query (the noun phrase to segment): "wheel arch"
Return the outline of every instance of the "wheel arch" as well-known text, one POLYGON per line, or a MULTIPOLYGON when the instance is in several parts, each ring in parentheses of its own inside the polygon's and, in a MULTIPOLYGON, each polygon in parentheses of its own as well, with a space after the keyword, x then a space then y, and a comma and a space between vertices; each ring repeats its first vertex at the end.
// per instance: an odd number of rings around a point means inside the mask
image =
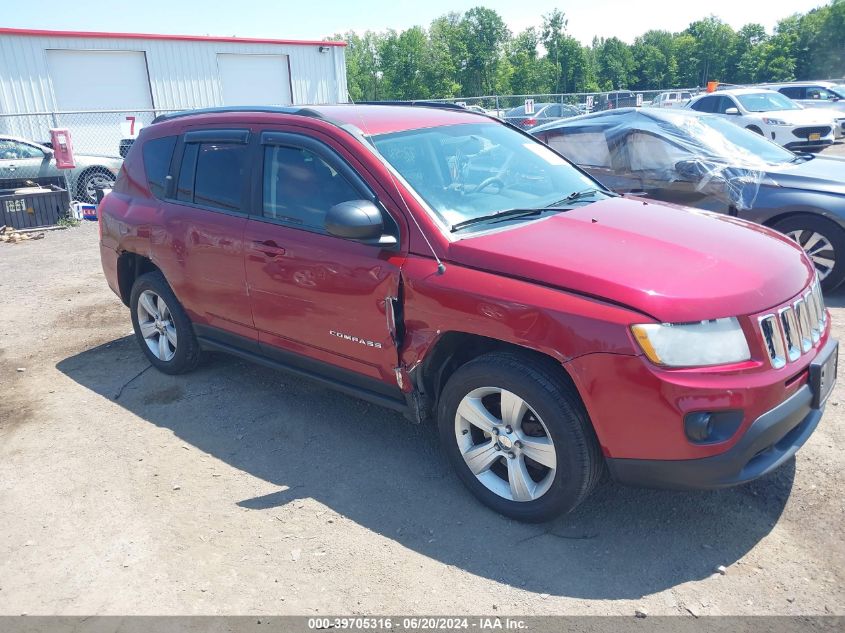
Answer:
POLYGON ((158 271, 163 274, 160 268, 150 259, 143 255, 128 251, 125 251, 119 254, 117 264, 118 282, 120 297, 125 306, 129 306, 132 288, 136 279, 145 273, 158 271))
POLYGON ((487 353, 508 351, 523 357, 529 362, 542 364, 577 394, 584 404, 576 384, 559 360, 545 353, 523 345, 462 331, 448 331, 440 334, 427 351, 421 362, 411 373, 416 390, 421 396, 420 417, 425 419, 434 417, 440 395, 448 379, 461 366, 487 353))

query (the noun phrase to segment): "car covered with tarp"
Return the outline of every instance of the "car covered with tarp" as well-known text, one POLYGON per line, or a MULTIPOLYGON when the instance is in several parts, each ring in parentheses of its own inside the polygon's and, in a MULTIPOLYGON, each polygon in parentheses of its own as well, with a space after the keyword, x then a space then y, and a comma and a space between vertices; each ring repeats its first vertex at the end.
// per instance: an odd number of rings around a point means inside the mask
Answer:
POLYGON ((839 285, 845 277, 845 159, 789 151, 720 117, 683 109, 625 108, 581 116, 532 128, 531 133, 568 159, 617 192, 730 215, 773 227, 795 239, 809 253, 827 290, 839 285))

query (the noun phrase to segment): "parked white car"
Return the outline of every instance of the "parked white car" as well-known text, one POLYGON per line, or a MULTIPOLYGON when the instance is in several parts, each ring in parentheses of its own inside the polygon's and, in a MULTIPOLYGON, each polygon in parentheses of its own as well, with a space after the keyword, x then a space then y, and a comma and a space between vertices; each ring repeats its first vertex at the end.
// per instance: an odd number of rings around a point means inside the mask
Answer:
POLYGON ((807 82, 794 82, 764 85, 769 89, 776 90, 806 108, 817 108, 829 110, 836 119, 838 125, 835 131, 837 138, 845 137, 845 84, 826 81, 809 81, 807 82))
POLYGON ((688 91, 671 91, 661 93, 652 101, 651 105, 654 107, 683 107, 692 97, 692 93, 688 91))
POLYGON ((702 112, 721 114, 736 124, 762 135, 791 150, 818 149, 834 143, 834 116, 825 110, 805 108, 776 91, 756 88, 739 88, 710 93, 694 98, 685 107, 702 112))

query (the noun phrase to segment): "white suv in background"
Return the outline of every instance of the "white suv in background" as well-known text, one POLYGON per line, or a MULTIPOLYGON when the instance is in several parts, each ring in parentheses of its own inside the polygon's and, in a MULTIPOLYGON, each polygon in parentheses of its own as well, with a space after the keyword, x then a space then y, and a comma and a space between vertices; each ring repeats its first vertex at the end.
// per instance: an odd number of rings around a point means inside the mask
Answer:
POLYGON ((805 108, 776 91, 756 88, 738 88, 709 93, 691 100, 685 107, 702 112, 720 114, 736 124, 762 135, 791 150, 818 149, 834 143, 834 116, 826 110, 805 108))
POLYGON ((690 91, 671 91, 661 93, 653 100, 651 105, 654 107, 681 107, 689 101, 693 97, 690 91))
POLYGON ((842 138, 845 134, 845 83, 838 83, 827 81, 816 81, 814 82, 792 82, 766 85, 765 87, 779 92, 806 108, 817 108, 829 110, 837 120, 836 138, 842 138))

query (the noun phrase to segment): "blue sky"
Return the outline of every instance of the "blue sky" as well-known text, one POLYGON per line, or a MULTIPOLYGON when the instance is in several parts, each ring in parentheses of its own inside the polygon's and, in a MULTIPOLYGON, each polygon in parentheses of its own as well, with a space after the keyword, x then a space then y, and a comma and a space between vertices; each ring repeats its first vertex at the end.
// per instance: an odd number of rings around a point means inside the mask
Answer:
POLYGON ((399 30, 418 24, 427 25, 432 19, 449 11, 462 11, 474 6, 483 5, 497 10, 514 32, 540 23, 542 15, 558 7, 569 17, 569 32, 586 44, 595 36, 615 36, 629 42, 637 35, 651 28, 682 30, 692 21, 713 13, 737 28, 750 21, 761 22, 770 30, 778 20, 794 12, 802 12, 827 3, 823 0, 780 0, 773 2, 753 0, 582 0, 563 2, 551 0, 520 2, 513 0, 427 0, 423 2, 395 0, 275 0, 146 0, 136 3, 97 2, 92 0, 4 0, 2 4, 17 7, 14 11, 4 10, 3 26, 48 29, 190 34, 301 39, 316 39, 350 29, 360 31, 393 28, 399 30))

